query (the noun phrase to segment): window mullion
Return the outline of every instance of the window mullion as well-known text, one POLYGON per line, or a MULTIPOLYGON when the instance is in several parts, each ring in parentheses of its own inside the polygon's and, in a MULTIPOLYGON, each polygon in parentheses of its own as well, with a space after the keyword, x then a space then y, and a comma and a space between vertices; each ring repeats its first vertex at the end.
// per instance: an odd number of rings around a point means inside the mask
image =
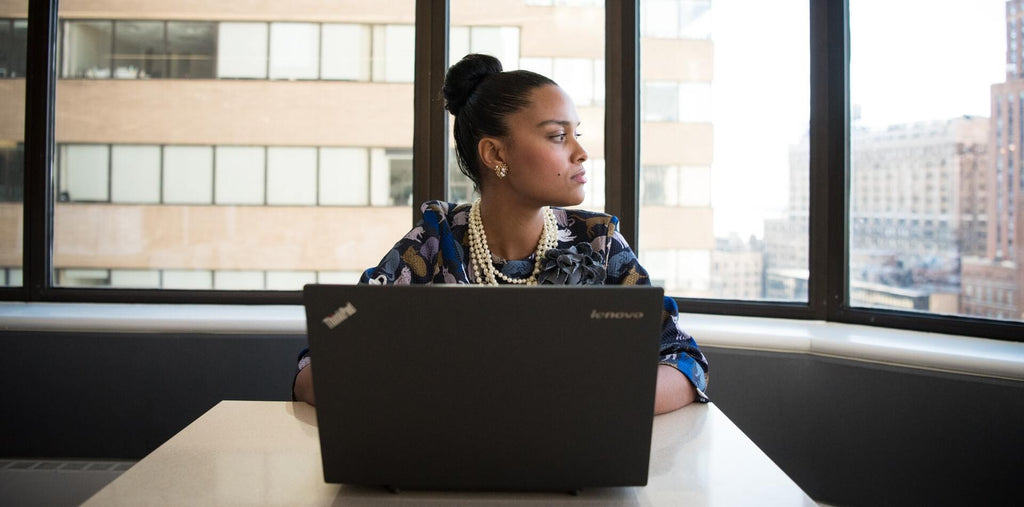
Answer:
POLYGON ((413 225, 420 219, 419 204, 430 199, 447 199, 447 164, 448 140, 447 117, 442 92, 445 73, 447 69, 449 9, 448 0, 416 0, 416 11, 414 109, 413 171, 413 206, 412 213, 413 225))
POLYGON ((809 241, 809 272, 808 301, 815 319, 836 319, 848 305, 847 246, 849 131, 849 57, 847 0, 810 0, 811 96, 810 160, 810 197, 808 227, 809 241))
POLYGON ((638 0, 617 2, 607 2, 605 16, 606 31, 605 72, 606 101, 605 116, 605 134, 606 182, 605 211, 620 217, 620 232, 635 251, 639 251, 638 233, 639 123, 639 51, 638 0))
POLYGON ((57 13, 57 0, 44 1, 29 1, 29 18, 27 44, 24 144, 24 204, 23 291, 25 299, 35 301, 45 299, 47 290, 52 286, 52 216, 53 204, 51 196, 54 126, 57 13))

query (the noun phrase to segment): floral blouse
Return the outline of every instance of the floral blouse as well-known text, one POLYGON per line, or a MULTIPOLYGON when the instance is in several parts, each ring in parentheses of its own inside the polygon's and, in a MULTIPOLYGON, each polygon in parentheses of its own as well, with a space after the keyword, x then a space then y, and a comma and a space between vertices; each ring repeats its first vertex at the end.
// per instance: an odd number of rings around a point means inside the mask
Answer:
MULTIPOLYGON (((471 204, 458 204, 429 200, 421 206, 423 220, 401 239, 384 257, 378 266, 365 270, 359 283, 378 284, 421 284, 442 283, 465 284, 475 283, 473 272, 469 265, 468 220, 471 204)), ((558 225, 558 250, 560 254, 573 253, 566 258, 549 251, 550 262, 539 278, 539 282, 565 283, 566 277, 575 280, 591 277, 595 272, 603 276, 603 280, 587 280, 591 283, 625 285, 650 285, 648 274, 617 229, 618 220, 615 216, 575 209, 552 208, 558 225), (574 269, 565 265, 580 264, 584 273, 582 277, 569 272, 574 269), (565 269, 545 280, 557 263, 565 269), (596 268, 587 265, 597 263, 596 268)), ((709 401, 705 394, 708 378, 708 362, 693 338, 680 327, 677 306, 674 299, 665 296, 659 363, 675 367, 686 376, 697 389, 699 402, 709 401)), ((514 260, 494 259, 494 266, 511 278, 525 278, 533 272, 535 260, 533 255, 526 259, 514 260)))

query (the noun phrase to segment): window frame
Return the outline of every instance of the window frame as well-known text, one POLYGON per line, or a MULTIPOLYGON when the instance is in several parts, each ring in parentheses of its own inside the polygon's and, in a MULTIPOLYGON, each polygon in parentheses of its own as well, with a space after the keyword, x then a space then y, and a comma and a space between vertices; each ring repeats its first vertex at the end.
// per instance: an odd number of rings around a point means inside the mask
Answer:
MULTIPOLYGON (((849 80, 849 0, 810 0, 810 141, 809 277, 808 302, 784 302, 678 298, 683 312, 817 320, 1020 341, 1024 341, 1024 323, 966 317, 851 307, 849 302, 848 247, 850 131, 849 80)), ((53 206, 54 102, 57 74, 57 0, 29 2, 24 158, 25 162, 23 286, 0 288, 0 300, 38 302, 188 303, 197 304, 301 304, 300 291, 266 291, 95 289, 54 287, 52 277, 53 206)), ((621 217, 621 234, 638 250, 637 228, 639 189, 639 92, 639 0, 605 3, 606 57, 605 77, 606 211, 621 217)), ((439 97, 448 63, 449 1, 417 0, 415 28, 413 184, 413 203, 446 196, 448 181, 448 118, 439 97)), ((410 207, 411 222, 418 220, 418 205, 410 207)))

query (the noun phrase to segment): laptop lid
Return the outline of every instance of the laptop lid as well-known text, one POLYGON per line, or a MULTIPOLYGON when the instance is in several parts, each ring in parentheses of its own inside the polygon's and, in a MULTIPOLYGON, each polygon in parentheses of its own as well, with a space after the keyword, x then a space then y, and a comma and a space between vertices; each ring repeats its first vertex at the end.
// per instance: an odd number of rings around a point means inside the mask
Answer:
POLYGON ((575 490, 588 487, 643 485, 647 482, 662 307, 662 288, 610 286, 575 288, 543 286, 534 287, 307 285, 304 290, 308 335, 314 361, 313 378, 325 481, 408 489, 452 490, 575 490))

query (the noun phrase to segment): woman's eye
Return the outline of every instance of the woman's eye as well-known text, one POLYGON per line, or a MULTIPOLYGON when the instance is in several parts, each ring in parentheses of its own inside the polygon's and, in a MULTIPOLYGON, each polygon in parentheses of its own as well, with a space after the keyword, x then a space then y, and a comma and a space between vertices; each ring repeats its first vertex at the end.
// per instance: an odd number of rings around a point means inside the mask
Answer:
POLYGON ((551 135, 552 139, 559 141, 564 141, 566 137, 566 133, 560 133, 552 136, 551 135))

